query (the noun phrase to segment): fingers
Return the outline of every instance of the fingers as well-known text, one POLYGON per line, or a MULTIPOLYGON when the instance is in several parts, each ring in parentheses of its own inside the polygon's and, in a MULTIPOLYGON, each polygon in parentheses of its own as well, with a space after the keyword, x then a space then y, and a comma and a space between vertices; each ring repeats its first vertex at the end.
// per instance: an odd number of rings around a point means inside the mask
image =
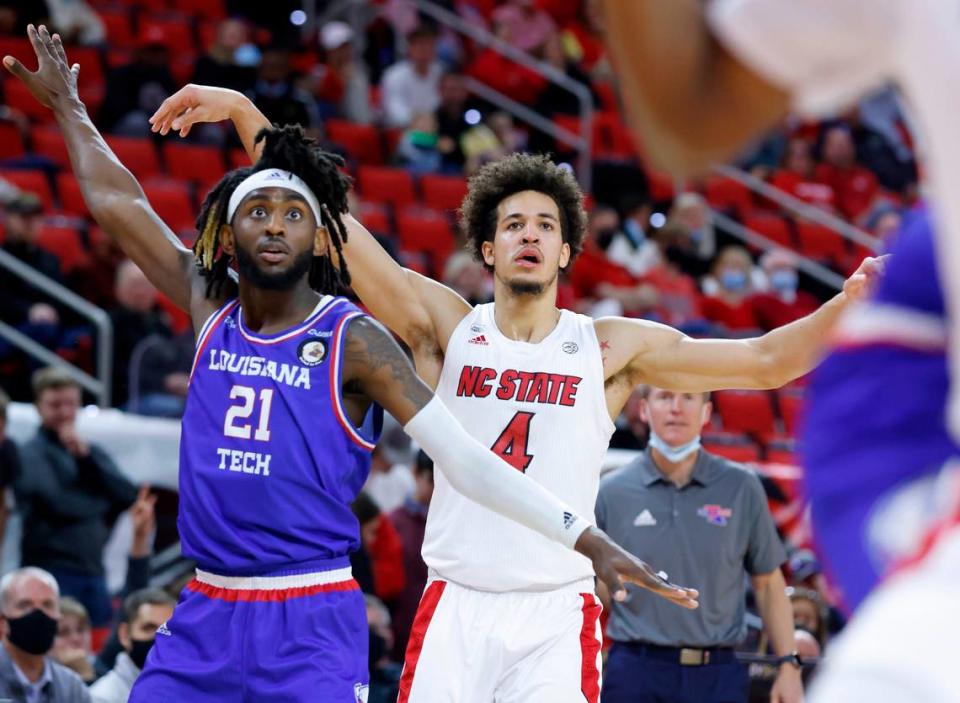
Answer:
POLYGON ((69 65, 67 59, 60 35, 55 33, 52 38, 52 44, 55 51, 55 55, 59 58, 64 65, 69 65))
POLYGON ((606 569, 603 574, 598 575, 608 590, 612 598, 616 601, 621 602, 625 600, 627 595, 625 588, 621 580, 619 575, 615 569, 606 569))
POLYGON ((9 72, 21 80, 26 80, 30 72, 26 69, 20 61, 14 57, 8 55, 3 58, 3 63, 9 72))
POLYGON ((52 60, 56 61, 56 50, 53 44, 51 36, 45 25, 40 25, 38 32, 39 38, 48 57, 52 60))
POLYGON ((149 484, 144 484, 139 487, 137 498, 137 502, 142 501, 148 498, 150 490, 149 484))

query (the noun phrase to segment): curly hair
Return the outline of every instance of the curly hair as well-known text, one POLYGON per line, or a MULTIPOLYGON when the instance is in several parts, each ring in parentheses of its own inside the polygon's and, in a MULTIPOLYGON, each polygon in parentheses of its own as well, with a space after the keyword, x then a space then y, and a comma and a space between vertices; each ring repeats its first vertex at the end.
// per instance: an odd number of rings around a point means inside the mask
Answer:
POLYGON ((345 163, 340 156, 322 151, 314 139, 306 137, 300 125, 288 125, 283 127, 265 128, 257 134, 255 143, 264 142, 263 152, 255 165, 230 171, 207 193, 196 222, 199 235, 193 247, 196 264, 206 282, 206 295, 219 298, 228 279, 232 260, 222 249, 220 234, 227 221, 228 202, 233 192, 244 179, 257 171, 274 168, 290 171, 304 180, 316 196, 321 206, 319 225, 326 229, 337 256, 336 267, 330 255, 314 256, 309 273, 309 285, 318 292, 336 294, 349 285, 350 277, 342 253, 342 244, 347 240, 347 231, 340 214, 347 212, 347 195, 351 180, 338 169, 345 163))
POLYGON ((557 165, 548 156, 516 153, 484 166, 469 180, 468 193, 459 211, 461 225, 467 240, 467 249, 489 270, 493 269, 483 261, 482 244, 486 241, 493 241, 497 224, 497 208, 503 200, 519 192, 530 190, 545 194, 553 199, 559 211, 562 240, 569 244, 571 252, 569 266, 581 250, 586 231, 586 216, 583 206, 583 193, 569 169, 557 165))

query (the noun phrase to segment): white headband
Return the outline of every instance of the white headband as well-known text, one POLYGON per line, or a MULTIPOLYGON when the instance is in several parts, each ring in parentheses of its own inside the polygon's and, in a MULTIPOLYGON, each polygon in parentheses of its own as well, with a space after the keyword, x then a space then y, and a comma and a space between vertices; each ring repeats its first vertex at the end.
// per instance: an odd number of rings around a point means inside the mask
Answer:
POLYGON ((232 193, 228 203, 227 222, 231 222, 236 211, 243 199, 253 191, 260 188, 275 187, 283 188, 300 194, 311 208, 318 227, 321 222, 321 208, 317 198, 306 182, 291 172, 280 169, 266 169, 255 172, 242 181, 232 193))

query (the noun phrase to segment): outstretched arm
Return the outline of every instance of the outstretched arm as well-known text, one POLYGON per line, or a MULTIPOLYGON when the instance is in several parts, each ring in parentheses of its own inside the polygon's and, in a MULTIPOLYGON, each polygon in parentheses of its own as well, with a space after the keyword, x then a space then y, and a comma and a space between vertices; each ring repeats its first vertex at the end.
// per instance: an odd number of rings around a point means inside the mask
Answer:
POLYGON ((454 488, 476 502, 569 547, 574 548, 592 560, 596 572, 616 598, 624 598, 621 578, 649 589, 685 607, 696 607, 697 592, 671 585, 656 575, 650 567, 629 555, 539 484, 512 468, 466 432, 417 375, 390 333, 371 318, 358 318, 348 327, 344 361, 344 383, 356 383, 364 393, 391 413, 434 460, 454 488))
MULTIPOLYGON (((439 379, 439 370, 448 340, 456 326, 470 310, 469 304, 453 290, 437 282, 405 269, 395 262, 365 227, 351 215, 345 214, 344 221, 348 230, 348 238, 343 248, 344 256, 352 277, 352 287, 371 313, 399 336, 412 349, 419 373, 434 387, 439 379)), ((239 133, 249 158, 257 160, 261 146, 254 143, 255 134, 271 124, 251 101, 238 92, 190 84, 168 98, 151 118, 154 131, 165 134, 172 130, 184 136, 195 123, 231 120, 239 133)))
POLYGON ((43 25, 38 30, 30 25, 28 35, 38 60, 38 71, 30 72, 15 58, 8 56, 3 59, 4 66, 25 84, 40 103, 52 109, 67 145, 73 169, 81 187, 84 200, 94 218, 103 229, 147 275, 153 284, 182 309, 190 310, 192 288, 196 276, 193 255, 154 212, 138 182, 116 157, 90 119, 77 91, 78 64, 69 65, 60 37, 50 35, 43 25))
POLYGON ((725 161, 759 133, 774 126, 788 112, 789 96, 745 67, 718 43, 709 30, 704 15, 705 3, 701 0, 605 0, 607 43, 616 67, 631 126, 657 165, 679 175, 701 172, 714 163, 725 161))
POLYGON ((870 258, 865 260, 844 286, 844 290, 811 315, 752 339, 692 339, 672 328, 651 322, 621 318, 606 318, 597 321, 596 326, 600 342, 604 344, 606 378, 625 373, 631 387, 641 382, 685 392, 711 391, 728 388, 757 389, 776 388, 810 371, 815 365, 833 327, 841 314, 852 301, 863 298, 882 269, 882 261, 870 258))

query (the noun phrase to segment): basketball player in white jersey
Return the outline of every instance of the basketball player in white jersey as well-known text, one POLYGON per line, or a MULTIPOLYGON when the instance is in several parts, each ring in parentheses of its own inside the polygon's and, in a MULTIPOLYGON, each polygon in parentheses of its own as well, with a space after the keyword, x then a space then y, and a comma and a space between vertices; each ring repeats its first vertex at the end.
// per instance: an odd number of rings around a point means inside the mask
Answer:
MULTIPOLYGON (((403 339, 411 350, 419 373, 475 438, 583 514, 591 514, 597 496, 600 468, 617 415, 635 386, 642 382, 693 392, 727 388, 774 388, 806 373, 814 365, 820 344, 848 302, 863 295, 878 265, 870 259, 845 284, 844 291, 811 316, 753 340, 694 340, 667 326, 626 318, 594 319, 556 308, 557 278, 579 252, 586 230, 581 191, 572 175, 545 157, 516 154, 483 168, 472 180, 461 214, 471 250, 495 275, 495 303, 472 307, 450 288, 399 266, 355 219, 345 216, 350 235, 343 249, 357 293, 370 311, 403 339)), ((567 554, 531 530, 513 524, 457 492, 438 472, 422 552, 431 574, 409 640, 399 702, 500 703, 597 703, 600 683, 600 612, 589 561, 567 554)), ((155 129, 183 129, 196 122, 232 118, 241 136, 255 134, 265 120, 248 101, 226 110, 189 87, 168 99, 154 123, 155 129)))
MULTIPOLYGON (((917 128, 937 228, 937 263, 950 325, 948 349, 951 384, 946 420, 954 439, 960 437, 960 267, 960 145, 957 117, 960 112, 960 0, 605 0, 607 37, 634 129, 658 164, 677 173, 698 171, 728 158, 748 141, 777 124, 790 108, 809 114, 838 112, 873 89, 890 82, 900 89, 913 125, 917 128)), ((816 703, 872 701, 878 703, 909 701, 940 703, 960 701, 954 661, 956 631, 960 630, 960 514, 960 510, 930 532, 926 550, 867 599, 840 640, 834 646, 809 698, 816 703)), ((889 339, 911 335, 902 315, 872 334, 889 339)), ((856 312, 842 325, 846 331, 871 322, 856 312)), ((942 473, 943 496, 955 490, 949 464, 942 473)), ((904 445, 921 439, 904 435, 904 445)), ((936 400, 938 388, 925 393, 936 400)))

